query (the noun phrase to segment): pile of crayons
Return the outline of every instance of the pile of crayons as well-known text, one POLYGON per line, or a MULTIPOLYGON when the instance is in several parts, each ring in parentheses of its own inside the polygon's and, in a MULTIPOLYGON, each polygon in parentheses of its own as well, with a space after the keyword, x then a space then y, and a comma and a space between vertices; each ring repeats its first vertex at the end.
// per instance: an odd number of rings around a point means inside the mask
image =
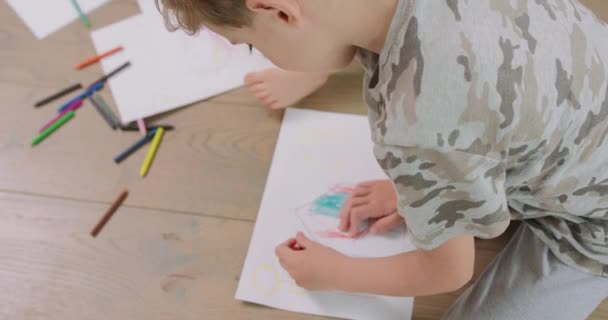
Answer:
MULTIPOLYGON (((30 143, 35 147, 76 116, 77 111, 83 106, 84 102, 88 99, 111 129, 125 131, 138 131, 144 136, 114 158, 114 163, 119 164, 145 145, 151 141, 151 146, 140 169, 140 176, 145 178, 154 159, 165 132, 174 130, 174 126, 166 125, 156 125, 146 126, 143 119, 129 125, 123 126, 118 118, 99 93, 104 87, 109 79, 115 76, 130 66, 130 62, 126 62, 85 88, 79 83, 68 87, 38 102, 34 106, 39 108, 75 92, 81 90, 78 94, 59 106, 56 115, 39 129, 38 134, 30 143)), ((128 191, 124 190, 91 232, 92 237, 96 237, 128 195, 128 191)), ((122 50, 121 46, 99 55, 88 59, 76 65, 75 69, 80 70, 98 62, 102 59, 122 50)))
MULTIPOLYGON (((105 84, 109 79, 130 66, 130 62, 126 62, 113 71, 97 80, 87 87, 80 93, 66 102, 59 106, 57 115, 39 129, 39 135, 32 140, 32 146, 36 146, 74 117, 76 112, 83 104, 85 99, 89 99, 95 106, 98 111, 102 114, 110 126, 115 129, 119 127, 119 122, 98 92, 103 89, 105 84)), ((67 95, 83 88, 82 84, 78 83, 60 91, 36 103, 34 107, 38 108, 48 104, 67 95)))

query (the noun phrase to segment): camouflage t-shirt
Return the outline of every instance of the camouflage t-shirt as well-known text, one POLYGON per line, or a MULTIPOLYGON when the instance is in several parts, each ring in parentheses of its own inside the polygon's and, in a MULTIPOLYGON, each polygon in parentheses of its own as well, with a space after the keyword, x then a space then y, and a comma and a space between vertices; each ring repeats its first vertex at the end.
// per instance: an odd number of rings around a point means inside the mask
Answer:
POLYGON ((393 181, 398 194, 398 210, 405 219, 413 241, 420 249, 430 250, 456 236, 463 235, 491 238, 500 235, 512 220, 524 220, 562 261, 571 266, 598 275, 608 276, 608 26, 576 0, 486 0, 401 0, 381 55, 360 49, 357 58, 365 66, 364 95, 369 107, 369 118, 378 162, 393 181))

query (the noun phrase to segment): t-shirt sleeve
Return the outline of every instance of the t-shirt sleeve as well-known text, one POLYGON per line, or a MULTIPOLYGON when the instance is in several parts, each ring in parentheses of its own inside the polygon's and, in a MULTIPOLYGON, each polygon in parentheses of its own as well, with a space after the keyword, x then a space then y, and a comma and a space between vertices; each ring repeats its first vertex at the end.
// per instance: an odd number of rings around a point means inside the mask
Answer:
POLYGON ((471 235, 482 238, 495 238, 507 228, 510 218, 504 186, 506 173, 504 165, 501 161, 487 157, 462 151, 452 150, 442 150, 423 147, 411 147, 380 145, 376 144, 375 154, 380 165, 394 183, 398 198, 398 209, 401 216, 405 219, 412 241, 417 248, 427 250, 436 248, 451 238, 464 235, 471 235))

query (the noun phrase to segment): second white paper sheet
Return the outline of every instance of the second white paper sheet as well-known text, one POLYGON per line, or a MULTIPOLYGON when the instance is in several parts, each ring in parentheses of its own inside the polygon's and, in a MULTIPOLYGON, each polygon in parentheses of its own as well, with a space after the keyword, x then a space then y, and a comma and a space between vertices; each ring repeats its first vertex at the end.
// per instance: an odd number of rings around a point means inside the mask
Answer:
MULTIPOLYGON (((43 38, 47 36, 79 18, 79 16, 71 1, 67 0, 7 0, 8 3, 38 39, 43 38)), ((110 1, 108 0, 78 0, 78 4, 85 13, 88 13, 110 1)))
POLYGON ((369 257, 389 256, 414 249, 403 228, 378 236, 368 234, 356 239, 349 239, 337 230, 339 208, 353 186, 362 181, 386 178, 373 156, 373 150, 367 118, 362 116, 330 113, 308 110, 288 109, 285 114, 259 213, 236 295, 237 299, 297 312, 352 319, 411 319, 413 298, 405 298, 335 292, 310 292, 299 288, 279 263, 274 252, 275 246, 301 231, 311 238, 350 256, 369 257))
POLYGON ((92 33, 93 42, 98 52, 103 52, 120 45, 124 47, 124 51, 102 60, 103 70, 107 73, 127 61, 131 62, 131 67, 110 80, 109 84, 123 123, 129 122, 175 109, 222 93, 241 86, 245 75, 249 72, 271 67, 271 63, 256 51, 251 55, 246 45, 234 46, 218 36, 207 31, 203 31, 197 36, 190 36, 181 31, 169 32, 166 28, 159 13, 155 10, 144 10, 143 14, 125 20, 92 33))

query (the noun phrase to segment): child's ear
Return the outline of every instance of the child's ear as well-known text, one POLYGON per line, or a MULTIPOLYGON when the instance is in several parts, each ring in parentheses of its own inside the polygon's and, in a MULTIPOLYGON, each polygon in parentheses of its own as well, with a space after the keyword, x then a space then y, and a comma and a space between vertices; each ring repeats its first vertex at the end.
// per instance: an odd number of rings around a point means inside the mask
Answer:
POLYGON ((246 4, 249 10, 254 11, 252 12, 271 14, 275 17, 288 24, 294 26, 298 26, 301 21, 301 7, 297 0, 246 0, 246 4))

